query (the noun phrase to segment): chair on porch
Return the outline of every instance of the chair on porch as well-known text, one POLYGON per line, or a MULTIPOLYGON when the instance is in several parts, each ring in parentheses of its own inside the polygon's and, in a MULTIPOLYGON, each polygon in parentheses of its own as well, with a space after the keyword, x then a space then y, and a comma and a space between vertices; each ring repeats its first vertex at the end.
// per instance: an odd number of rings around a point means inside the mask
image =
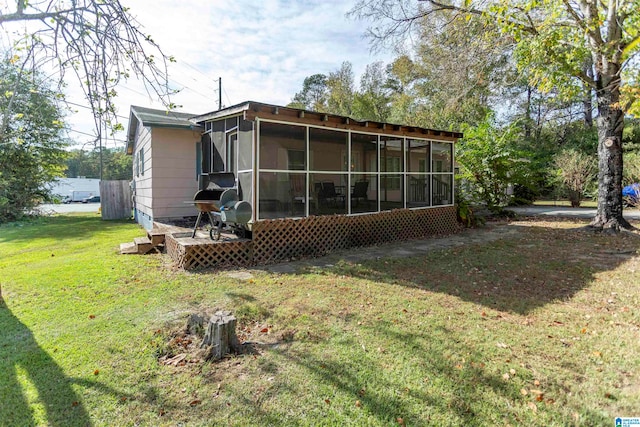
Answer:
POLYGON ((344 206, 345 196, 336 192, 335 184, 329 180, 324 182, 318 183, 315 184, 315 192, 317 196, 319 202, 321 206, 328 206, 330 205, 334 207, 344 206))
POLYGON ((351 194, 352 206, 358 206, 359 202, 362 199, 366 204, 368 201, 368 197, 367 195, 369 183, 368 181, 357 181, 354 186, 353 190, 351 194))
POLYGON ((304 216, 305 208, 306 190, 306 178, 303 174, 297 175, 290 175, 289 181, 290 187, 289 191, 290 201, 290 213, 293 217, 297 212, 298 213, 304 216), (299 212, 301 207, 302 212, 299 212))

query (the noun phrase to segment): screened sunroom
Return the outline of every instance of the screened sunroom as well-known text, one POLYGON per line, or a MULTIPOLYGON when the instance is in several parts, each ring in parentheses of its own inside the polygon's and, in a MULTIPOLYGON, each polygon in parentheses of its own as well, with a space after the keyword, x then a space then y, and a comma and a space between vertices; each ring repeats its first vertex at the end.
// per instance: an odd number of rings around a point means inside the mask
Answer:
POLYGON ((362 122, 344 117, 252 102, 242 104, 194 118, 204 129, 202 141, 198 149, 198 174, 214 174, 218 172, 231 172, 235 174, 241 199, 250 202, 253 208, 253 221, 282 218, 297 218, 325 215, 346 215, 369 214, 397 209, 410 209, 449 206, 454 204, 454 142, 461 137, 459 133, 375 122, 362 122))

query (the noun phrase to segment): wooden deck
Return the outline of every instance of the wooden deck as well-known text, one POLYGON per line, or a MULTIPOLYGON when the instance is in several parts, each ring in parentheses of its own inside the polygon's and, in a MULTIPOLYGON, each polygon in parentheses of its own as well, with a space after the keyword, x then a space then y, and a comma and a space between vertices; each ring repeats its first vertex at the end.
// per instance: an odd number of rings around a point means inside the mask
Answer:
POLYGON ((252 229, 252 239, 242 239, 232 234, 224 233, 219 241, 210 240, 208 232, 199 230, 195 238, 191 238, 192 230, 182 227, 169 226, 165 227, 159 226, 157 233, 163 233, 166 250, 179 268, 190 269, 229 266, 248 266, 275 263, 293 259, 321 256, 333 251, 352 247, 369 246, 393 241, 413 239, 436 235, 451 234, 460 230, 460 226, 457 222, 455 207, 448 206, 417 210, 401 209, 367 215, 347 216, 341 215, 317 216, 295 219, 262 220, 254 223, 252 229))

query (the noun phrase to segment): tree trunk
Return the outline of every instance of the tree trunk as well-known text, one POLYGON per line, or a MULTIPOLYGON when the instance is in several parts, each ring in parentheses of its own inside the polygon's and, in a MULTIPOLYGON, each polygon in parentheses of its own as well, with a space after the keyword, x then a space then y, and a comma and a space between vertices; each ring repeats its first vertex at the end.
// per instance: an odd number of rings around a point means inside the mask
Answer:
POLYGON ((600 87, 596 92, 598 111, 597 123, 598 135, 598 198, 597 213, 591 225, 604 230, 616 232, 622 229, 634 229, 623 217, 622 182, 623 161, 622 156, 622 136, 624 125, 624 115, 619 104, 619 83, 613 78, 606 82, 598 81, 600 87))

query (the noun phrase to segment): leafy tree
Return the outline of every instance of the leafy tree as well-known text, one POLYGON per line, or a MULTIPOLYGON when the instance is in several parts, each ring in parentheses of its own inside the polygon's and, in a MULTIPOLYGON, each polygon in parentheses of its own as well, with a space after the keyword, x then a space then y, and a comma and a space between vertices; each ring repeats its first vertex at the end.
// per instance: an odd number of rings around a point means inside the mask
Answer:
POLYGON ((338 115, 347 116, 351 116, 352 112, 352 107, 354 96, 354 77, 351 62, 345 61, 338 70, 330 73, 326 81, 328 95, 327 96, 327 111, 338 115))
POLYGON ((567 192, 572 207, 579 207, 582 200, 588 187, 594 180, 596 173, 596 166, 592 157, 572 148, 562 150, 555 155, 554 162, 555 173, 552 176, 555 182, 563 191, 567 192))
MULTIPOLYGON (((67 73, 74 75, 85 94, 88 105, 93 110, 97 131, 101 133, 103 120, 110 123, 117 129, 114 101, 117 94, 115 89, 120 81, 133 75, 143 80, 148 90, 159 96, 168 108, 174 107, 169 100, 169 95, 174 92, 169 88, 167 77, 167 64, 175 60, 165 54, 149 35, 143 33, 135 19, 119 0, 8 0, 0 9, 0 27, 13 34, 22 33, 21 37, 14 39, 14 48, 19 50, 32 69, 55 68, 61 86, 67 73)), ((3 129, 14 112, 9 109, 2 112, 3 129)))
POLYGON ((459 178, 464 182, 461 188, 465 198, 480 202, 488 207, 492 212, 500 212, 512 199, 510 187, 517 185, 526 187, 530 182, 530 153, 518 148, 516 142, 521 131, 514 123, 500 128, 492 115, 488 115, 483 121, 476 126, 463 126, 464 137, 458 144, 456 149, 457 159, 461 166, 459 178))
POLYGON ((415 30, 416 25, 430 20, 440 12, 454 12, 468 21, 479 20, 492 31, 498 30, 512 37, 515 43, 515 56, 520 70, 526 70, 530 84, 544 91, 558 90, 565 96, 575 96, 588 90, 595 92, 598 115, 596 121, 598 132, 598 209, 591 226, 615 231, 632 226, 622 217, 622 140, 624 125, 624 113, 640 110, 637 100, 640 83, 638 62, 634 61, 640 49, 640 8, 637 0, 622 0, 613 2, 550 0, 543 2, 536 0, 497 0, 493 1, 459 0, 443 2, 439 0, 373 2, 361 0, 352 11, 353 15, 383 23, 370 30, 371 37, 384 42, 404 39, 415 30))
MULTIPOLYGON (((72 177, 82 176, 90 178, 99 178, 100 174, 100 151, 96 149, 91 151, 77 150, 70 151, 66 166, 65 176, 72 177)), ((103 179, 108 180, 128 180, 132 179, 132 156, 127 156, 123 149, 115 148, 103 148, 102 156, 103 158, 103 179)))
POLYGON ((390 103, 391 99, 388 81, 389 77, 382 61, 378 61, 371 64, 367 65, 365 72, 361 77, 360 84, 360 89, 354 95, 352 111, 354 118, 359 119, 366 119, 383 122, 388 121, 390 113, 390 103))
POLYGON ((46 82, 40 74, 27 71, 21 68, 15 56, 0 63, 0 110, 5 111, 10 109, 13 113, 0 130, 3 136, 0 140, 0 223, 19 219, 39 203, 47 198, 46 184, 63 175, 64 162, 67 154, 65 150, 66 142, 62 137, 63 118, 61 109, 57 103, 58 95, 46 82))
POLYGON ((322 112, 326 111, 327 89, 327 76, 323 74, 315 74, 305 78, 303 84, 302 90, 294 95, 292 102, 288 104, 290 107, 322 112))

